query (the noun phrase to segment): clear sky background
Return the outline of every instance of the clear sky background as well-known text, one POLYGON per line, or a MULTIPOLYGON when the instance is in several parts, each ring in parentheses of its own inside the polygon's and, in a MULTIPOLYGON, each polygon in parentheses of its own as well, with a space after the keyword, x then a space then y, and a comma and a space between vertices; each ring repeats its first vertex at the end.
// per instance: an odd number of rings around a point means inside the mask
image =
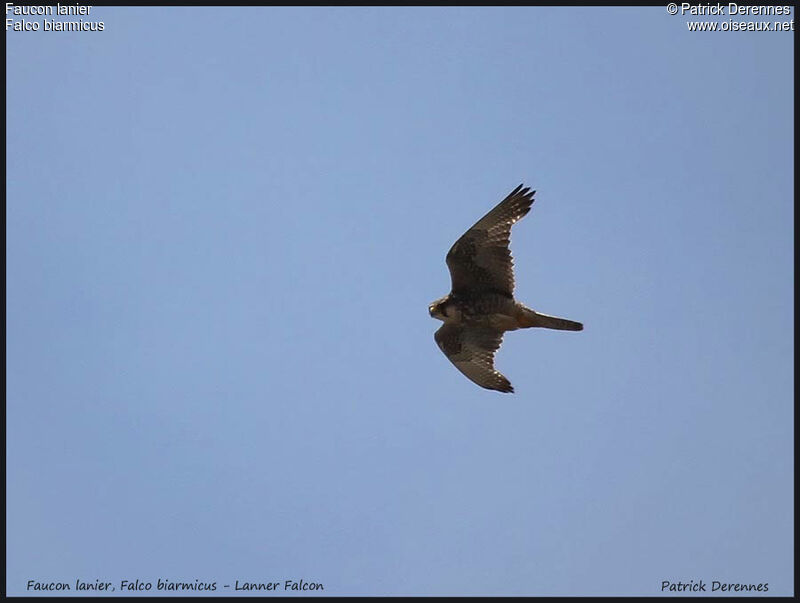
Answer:
POLYGON ((27 581, 158 580, 229 583, 295 579, 323 583, 325 594, 454 594, 657 595, 664 580, 768 584, 768 595, 793 593, 793 181, 793 33, 693 33, 665 8, 95 8, 85 20, 105 22, 103 33, 7 32, 7 593, 25 595, 27 581), (437 349, 427 305, 451 288, 444 256, 457 237, 522 181, 537 190, 535 205, 512 235, 519 299, 541 311, 584 322, 583 333, 531 330, 508 333, 496 363, 517 388, 514 396, 483 390, 464 378, 437 349))

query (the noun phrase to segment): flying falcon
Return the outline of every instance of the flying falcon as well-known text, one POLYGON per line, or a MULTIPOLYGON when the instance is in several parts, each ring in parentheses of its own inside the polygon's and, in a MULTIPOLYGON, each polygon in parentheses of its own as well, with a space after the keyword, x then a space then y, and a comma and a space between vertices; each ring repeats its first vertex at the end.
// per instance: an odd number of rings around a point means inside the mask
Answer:
POLYGON ((504 332, 523 328, 538 327, 561 330, 582 331, 582 323, 539 313, 516 301, 513 296, 514 282, 513 261, 509 247, 511 226, 530 211, 535 192, 521 184, 456 241, 446 256, 452 282, 451 293, 429 305, 429 315, 445 322, 435 334, 435 340, 444 354, 469 379, 484 388, 509 393, 514 391, 510 381, 494 368, 494 356, 501 344, 504 332))

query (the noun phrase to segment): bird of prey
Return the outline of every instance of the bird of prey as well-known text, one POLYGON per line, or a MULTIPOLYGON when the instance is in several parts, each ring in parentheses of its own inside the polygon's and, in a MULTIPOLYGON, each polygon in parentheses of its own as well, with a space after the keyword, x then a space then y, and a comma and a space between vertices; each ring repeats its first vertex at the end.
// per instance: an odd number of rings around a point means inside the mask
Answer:
POLYGON ((442 351, 459 371, 475 383, 487 389, 511 394, 514 390, 509 380, 494 368, 494 356, 501 344, 504 332, 523 328, 538 327, 561 330, 580 331, 584 328, 581 323, 536 312, 514 299, 513 261, 509 247, 511 227, 530 211, 535 192, 521 184, 459 238, 448 252, 446 260, 451 276, 452 288, 450 293, 429 305, 429 314, 445 323, 435 334, 435 340, 442 351))

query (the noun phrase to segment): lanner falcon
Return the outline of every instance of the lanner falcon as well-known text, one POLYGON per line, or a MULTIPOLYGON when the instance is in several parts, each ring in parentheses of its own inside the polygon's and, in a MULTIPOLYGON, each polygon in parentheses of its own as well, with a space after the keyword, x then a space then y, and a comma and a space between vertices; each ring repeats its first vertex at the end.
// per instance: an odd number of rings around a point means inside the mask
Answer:
POLYGON ((435 340, 444 354, 469 379, 484 388, 509 393, 514 391, 510 381, 494 368, 494 355, 501 344, 504 332, 521 328, 538 327, 561 330, 582 331, 582 323, 539 313, 516 301, 513 296, 514 282, 513 261, 509 247, 511 226, 530 211, 535 192, 521 184, 456 241, 446 256, 446 262, 451 273, 452 287, 451 293, 429 305, 429 314, 445 323, 435 334, 435 340))

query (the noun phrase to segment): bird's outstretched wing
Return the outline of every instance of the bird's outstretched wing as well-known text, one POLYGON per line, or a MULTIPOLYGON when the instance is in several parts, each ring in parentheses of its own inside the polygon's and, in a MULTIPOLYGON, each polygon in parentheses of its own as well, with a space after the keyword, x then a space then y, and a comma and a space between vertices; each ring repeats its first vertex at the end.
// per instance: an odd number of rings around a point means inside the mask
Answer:
POLYGON ((435 339, 441 350, 448 358, 464 375, 477 384, 487 389, 495 390, 506 393, 512 393, 514 389, 506 377, 494 369, 494 354, 502 343, 503 331, 484 327, 468 327, 449 324, 444 324, 435 334, 435 339))
POLYGON ((452 289, 454 293, 496 292, 512 297, 514 286, 513 261, 509 247, 511 226, 528 213, 532 205, 534 192, 521 184, 456 241, 446 256, 446 261, 452 278, 452 289))

